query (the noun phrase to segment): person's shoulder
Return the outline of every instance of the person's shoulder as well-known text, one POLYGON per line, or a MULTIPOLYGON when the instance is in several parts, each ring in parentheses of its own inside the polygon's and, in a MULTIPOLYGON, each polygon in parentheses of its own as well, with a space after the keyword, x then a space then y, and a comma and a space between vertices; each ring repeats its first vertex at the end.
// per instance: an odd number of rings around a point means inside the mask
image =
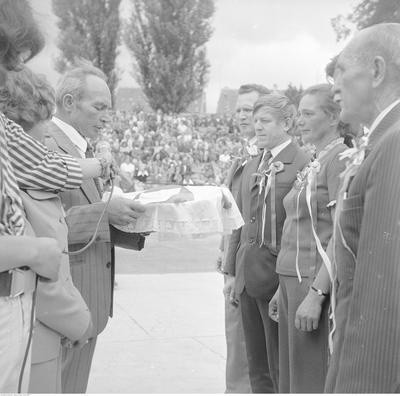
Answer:
POLYGON ((300 163, 304 163, 304 165, 308 163, 311 159, 311 154, 303 147, 299 146, 299 145, 297 142, 293 141, 292 140, 291 145, 296 154, 295 157, 295 161, 293 162, 300 163))

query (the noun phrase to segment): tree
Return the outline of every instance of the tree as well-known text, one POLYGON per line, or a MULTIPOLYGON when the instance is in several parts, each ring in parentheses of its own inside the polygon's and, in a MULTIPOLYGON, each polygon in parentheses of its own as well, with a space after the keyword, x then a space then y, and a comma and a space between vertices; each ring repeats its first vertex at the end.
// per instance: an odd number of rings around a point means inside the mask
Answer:
POLYGON ((352 12, 346 16, 339 15, 332 19, 331 20, 331 24, 337 35, 337 42, 349 36, 351 32, 351 25, 355 25, 358 30, 377 24, 385 22, 400 22, 400 2, 397 0, 362 0, 359 4, 355 6, 352 12))
POLYGON ((284 92, 284 94, 296 107, 297 108, 299 104, 301 96, 302 95, 304 90, 300 84, 299 88, 298 88, 291 83, 289 83, 288 86, 284 92))
POLYGON ((118 75, 115 63, 117 52, 117 48, 120 42, 120 25, 119 8, 121 0, 53 0, 53 11, 59 18, 57 25, 61 31, 58 38, 58 46, 61 52, 61 56, 56 59, 56 69, 61 73, 74 64, 80 57, 88 60, 103 71, 107 77, 107 81, 114 98, 114 94, 118 79, 118 75))
POLYGON ((207 81, 209 66, 206 56, 205 45, 212 35, 210 20, 214 12, 214 5, 213 0, 131 0, 132 12, 129 22, 125 25, 124 38, 127 46, 135 59, 133 70, 134 77, 142 89, 151 107, 155 110, 160 109, 166 112, 173 112, 178 113, 186 110, 190 103, 199 98, 207 81))

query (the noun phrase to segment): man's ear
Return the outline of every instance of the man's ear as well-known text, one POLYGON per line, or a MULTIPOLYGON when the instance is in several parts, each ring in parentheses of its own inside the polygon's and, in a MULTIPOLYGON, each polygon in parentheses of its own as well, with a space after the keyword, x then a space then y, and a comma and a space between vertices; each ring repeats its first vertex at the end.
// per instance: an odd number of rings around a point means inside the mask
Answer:
POLYGON ((386 75, 386 68, 387 68, 385 60, 380 56, 376 56, 373 61, 373 79, 372 84, 374 88, 378 87, 382 82, 384 79, 386 75))
POLYGON ((284 119, 284 123, 283 128, 285 131, 285 132, 289 132, 290 130, 294 125, 294 119, 290 117, 288 117, 284 119))
POLYGON ((75 100, 72 94, 65 94, 62 101, 64 110, 69 113, 73 111, 75 108, 75 100))

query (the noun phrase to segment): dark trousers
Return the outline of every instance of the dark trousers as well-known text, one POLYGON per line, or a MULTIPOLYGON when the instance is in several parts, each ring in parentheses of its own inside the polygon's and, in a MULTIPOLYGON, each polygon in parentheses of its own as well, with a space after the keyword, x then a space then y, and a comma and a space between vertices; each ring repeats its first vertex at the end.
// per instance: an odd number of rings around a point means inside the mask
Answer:
POLYGON ((90 341, 81 348, 63 348, 62 353, 63 353, 62 372, 62 393, 86 393, 92 360, 95 348, 97 337, 88 340, 90 341))
POLYGON ((323 305, 319 324, 317 329, 309 332, 295 329, 295 316, 298 308, 308 293, 312 279, 304 278, 300 284, 297 277, 284 276, 280 275, 279 318, 279 362, 280 366, 279 389, 279 393, 323 393, 328 364, 328 314, 329 302, 325 301, 323 305))
POLYGON ((248 295, 245 288, 240 297, 240 302, 242 310, 243 327, 244 331, 249 368, 249 372, 251 387, 253 393, 277 393, 278 389, 279 375, 278 324, 270 319, 268 315, 268 304, 267 300, 254 298, 248 295))
POLYGON ((241 306, 234 306, 225 298, 225 331, 227 347, 226 374, 226 388, 225 393, 251 393, 251 388, 250 384, 246 350, 243 328, 242 321, 241 306))

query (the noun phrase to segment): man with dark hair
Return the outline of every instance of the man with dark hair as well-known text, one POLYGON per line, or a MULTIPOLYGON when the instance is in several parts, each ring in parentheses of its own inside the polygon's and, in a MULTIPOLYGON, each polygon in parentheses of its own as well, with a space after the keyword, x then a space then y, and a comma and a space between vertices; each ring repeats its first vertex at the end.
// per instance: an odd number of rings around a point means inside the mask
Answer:
MULTIPOLYGON (((227 297, 225 303, 225 330, 227 346, 226 379, 226 393, 250 393, 251 389, 249 379, 247 357, 243 332, 241 312, 240 304, 232 304, 227 297)), ((236 106, 236 117, 238 126, 242 137, 246 144, 243 150, 242 156, 234 160, 227 177, 225 183, 231 191, 235 199, 237 198, 242 171, 249 157, 259 154, 255 142, 256 141, 252 116, 253 106, 259 96, 270 92, 266 87, 256 84, 246 84, 239 88, 236 106)), ((221 242, 221 254, 219 260, 219 265, 222 266, 222 273, 225 262, 225 258, 229 241, 229 237, 224 237, 221 242)))

